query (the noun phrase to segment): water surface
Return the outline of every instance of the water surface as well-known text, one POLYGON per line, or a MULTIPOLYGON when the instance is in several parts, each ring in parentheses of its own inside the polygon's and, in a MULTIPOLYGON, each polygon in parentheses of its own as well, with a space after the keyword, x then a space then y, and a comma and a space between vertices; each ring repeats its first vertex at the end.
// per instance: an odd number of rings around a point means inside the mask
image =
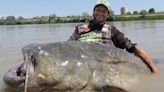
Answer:
MULTIPOLYGON (((3 76, 8 70, 11 67, 24 61, 23 60, 22 56, 23 58, 21 51, 22 47, 32 43, 45 43, 62 41, 66 41, 72 33, 74 31, 74 27, 78 24, 76 23, 72 23, 74 24, 52 24, 32 25, 16 25, 4 26, 0 26, 0 78, 0 86, 1 90, 0 92, 12 92, 8 87, 7 89, 2 79, 3 76)), ((148 52, 155 62, 160 69, 161 71, 160 75, 153 75, 148 78, 141 80, 141 83, 136 86, 132 87, 131 90, 133 92, 163 92, 164 90, 164 62, 163 64, 164 56, 163 58, 164 52, 164 20, 160 20, 154 21, 138 21, 114 22, 113 25, 115 25, 120 31, 124 33, 126 37, 131 38, 132 42, 136 43, 141 47, 147 52, 148 52)))

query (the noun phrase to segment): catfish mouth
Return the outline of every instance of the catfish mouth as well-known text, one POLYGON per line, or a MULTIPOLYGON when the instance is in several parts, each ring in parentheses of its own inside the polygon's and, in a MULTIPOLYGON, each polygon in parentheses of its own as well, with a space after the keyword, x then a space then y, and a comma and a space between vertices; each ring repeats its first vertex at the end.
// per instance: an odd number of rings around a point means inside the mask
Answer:
POLYGON ((35 62, 36 61, 33 55, 30 56, 30 58, 27 59, 27 57, 26 56, 24 56, 24 63, 22 64, 19 67, 17 67, 16 74, 17 76, 16 77, 20 77, 20 78, 23 78, 24 77, 24 81, 21 82, 25 82, 26 79, 26 77, 30 76, 32 74, 34 73, 34 69, 36 65, 36 62, 35 62), (27 75, 28 75, 28 76, 27 75))
POLYGON ((20 72, 26 76, 27 74, 30 75, 34 73, 34 71, 36 64, 36 60, 32 54, 31 56, 27 56, 29 57, 24 56, 24 62, 22 66, 20 71, 22 71, 20 72))
POLYGON ((39 44, 33 44, 29 45, 25 47, 22 49, 22 53, 24 58, 24 61, 21 68, 21 73, 25 74, 26 77, 28 71, 28 75, 30 75, 34 73, 34 69, 36 66, 36 58, 34 57, 35 55, 34 54, 35 50, 32 48, 30 47, 34 47, 38 45, 39 44))
POLYGON ((27 57, 24 57, 24 61, 25 59, 24 63, 18 65, 13 67, 4 75, 3 79, 6 84, 11 87, 15 87, 14 88, 20 87, 24 85, 25 82, 26 84, 26 81, 30 75, 34 73, 34 68, 36 65, 35 60, 33 56, 29 56, 31 57, 27 62, 25 58, 27 57))

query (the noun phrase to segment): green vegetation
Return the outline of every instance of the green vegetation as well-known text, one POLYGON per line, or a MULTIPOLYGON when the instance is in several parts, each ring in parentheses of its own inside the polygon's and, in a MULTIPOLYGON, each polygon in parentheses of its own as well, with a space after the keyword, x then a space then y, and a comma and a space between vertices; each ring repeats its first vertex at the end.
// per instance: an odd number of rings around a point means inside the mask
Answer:
POLYGON ((154 8, 150 8, 149 11, 144 10, 138 11, 134 11, 133 13, 129 12, 125 13, 127 14, 121 15, 113 15, 108 18, 108 21, 128 21, 143 20, 159 20, 164 19, 164 12, 156 12, 154 8))
MULTIPOLYGON (((54 14, 47 16, 38 16, 31 18, 25 18, 21 16, 19 17, 12 16, 2 17, 0 19, 0 25, 13 25, 30 24, 44 24, 61 23, 72 23, 83 22, 87 22, 91 20, 92 19, 92 15, 91 17, 87 12, 83 12, 81 15, 75 16, 70 16, 62 17, 58 16, 55 14, 54 14)), ((126 21, 143 20, 159 20, 164 19, 164 12, 156 12, 154 8, 150 8, 148 11, 144 10, 131 12, 127 12, 126 14, 122 15, 115 15, 113 10, 107 20, 110 21, 126 21)))
POLYGON ((143 15, 145 14, 141 15, 140 14, 136 15, 120 15, 110 16, 108 19, 108 21, 128 21, 141 20, 159 20, 164 19, 164 14, 149 14, 143 15))
POLYGON ((155 9, 154 8, 150 8, 148 12, 150 14, 154 14, 155 13, 155 9))
POLYGON ((87 12, 85 12, 80 16, 81 15, 77 16, 71 16, 61 17, 57 16, 54 14, 53 14, 49 16, 38 16, 31 18, 23 18, 21 15, 20 17, 10 16, 0 18, 0 25, 16 25, 20 24, 18 25, 25 24, 44 24, 59 23, 69 23, 82 22, 86 22, 91 20, 92 19, 92 15, 91 17, 87 12))

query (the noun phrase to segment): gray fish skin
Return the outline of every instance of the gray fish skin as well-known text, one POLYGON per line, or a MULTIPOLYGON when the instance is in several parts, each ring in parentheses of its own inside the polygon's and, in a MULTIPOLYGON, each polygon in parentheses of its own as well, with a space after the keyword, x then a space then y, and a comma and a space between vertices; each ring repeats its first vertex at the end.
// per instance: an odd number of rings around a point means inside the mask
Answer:
POLYGON ((12 87, 18 88, 17 87, 19 86, 24 82, 25 78, 24 76, 17 76, 17 69, 22 65, 18 65, 10 69, 9 70, 3 77, 3 81, 8 85, 12 87))
MULTIPOLYGON (((22 50, 25 59, 24 64, 24 66, 27 67, 27 63, 30 63, 30 74, 28 80, 28 87, 39 88, 46 88, 55 90, 60 91, 79 91, 83 92, 88 91, 103 91, 103 87, 107 86, 110 87, 117 87, 125 89, 127 89, 132 85, 138 82, 142 75, 143 76, 147 76, 151 74, 151 71, 143 61, 134 55, 129 53, 124 50, 117 48, 113 46, 109 46, 96 43, 91 43, 74 41, 71 41, 67 42, 62 42, 43 44, 32 44, 25 47, 22 50), (32 67, 34 69, 31 69, 31 65, 32 67)), ((122 92, 127 92, 125 91, 119 91, 122 92)))

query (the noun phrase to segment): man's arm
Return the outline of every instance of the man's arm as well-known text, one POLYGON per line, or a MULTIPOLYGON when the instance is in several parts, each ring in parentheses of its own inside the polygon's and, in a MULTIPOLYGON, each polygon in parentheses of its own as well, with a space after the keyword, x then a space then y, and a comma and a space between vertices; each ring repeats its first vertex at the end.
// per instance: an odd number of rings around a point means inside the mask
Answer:
POLYGON ((152 60, 148 54, 142 49, 138 46, 136 45, 138 44, 133 43, 127 38, 125 37, 123 33, 122 33, 117 29, 115 28, 117 27, 113 27, 112 30, 112 40, 116 47, 123 48, 121 49, 126 49, 128 52, 133 53, 139 57, 143 60, 146 65, 147 63, 147 66, 151 69, 153 73, 159 73, 159 69, 153 64, 152 60))
POLYGON ((159 73, 160 72, 158 68, 154 65, 151 58, 143 49, 136 45, 135 46, 135 52, 134 53, 138 56, 146 63, 153 73, 159 73))
POLYGON ((113 26, 111 30, 111 38, 115 46, 122 49, 126 49, 128 52, 133 53, 134 53, 135 48, 133 47, 137 44, 136 43, 132 43, 131 40, 130 40, 124 36, 124 34, 117 29, 117 28, 113 26))

